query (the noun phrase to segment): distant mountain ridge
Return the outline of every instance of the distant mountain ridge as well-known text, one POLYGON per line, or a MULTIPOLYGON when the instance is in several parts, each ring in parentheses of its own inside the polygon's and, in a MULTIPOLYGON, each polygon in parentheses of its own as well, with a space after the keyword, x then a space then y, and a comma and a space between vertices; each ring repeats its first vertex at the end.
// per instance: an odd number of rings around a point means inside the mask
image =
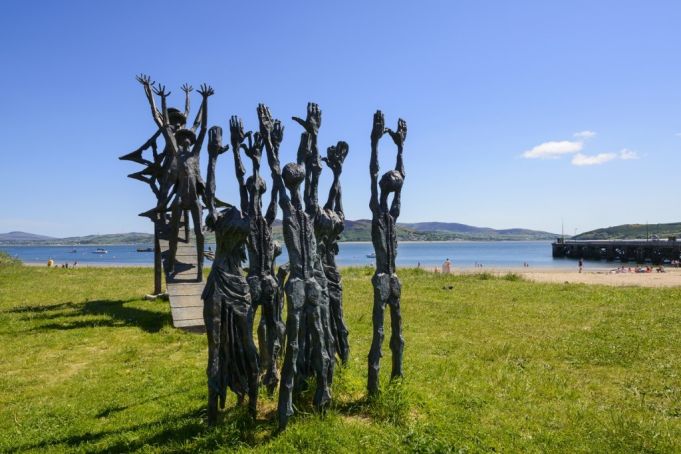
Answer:
POLYGON ((25 232, 17 231, 12 232, 4 233, 0 233, 0 243, 7 242, 39 241, 52 240, 57 238, 43 235, 39 235, 25 232))
POLYGON ((681 239, 681 222, 676 223, 656 224, 626 224, 597 229, 576 235, 571 239, 580 240, 595 240, 618 239, 643 239, 656 237, 660 239, 666 239, 671 236, 674 236, 681 239))
MULTIPOLYGON (((435 222, 422 222, 418 223, 397 223, 397 238, 402 241, 495 240, 554 240, 558 235, 553 233, 519 228, 503 229, 499 230, 485 227, 478 227, 457 223, 435 222)), ((118 234, 92 235, 77 237, 58 238, 22 232, 0 233, 0 245, 93 245, 116 244, 151 244, 153 240, 153 234, 135 232, 118 234)), ((341 241, 371 241, 371 220, 365 219, 345 221, 345 229, 341 236, 341 241)), ((273 229, 273 234, 276 239, 283 241, 281 220, 276 220, 273 229)), ((207 237, 207 242, 215 242, 214 235, 209 233, 207 237)))

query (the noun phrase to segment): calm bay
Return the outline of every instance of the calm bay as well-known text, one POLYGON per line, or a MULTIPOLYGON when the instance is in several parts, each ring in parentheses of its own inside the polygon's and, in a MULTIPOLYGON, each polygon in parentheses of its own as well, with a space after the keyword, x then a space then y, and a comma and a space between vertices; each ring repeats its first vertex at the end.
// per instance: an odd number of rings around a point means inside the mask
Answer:
MULTIPOLYGON (((531 267, 546 268, 564 268, 575 267, 576 263, 572 260, 552 258, 550 241, 449 241, 447 242, 400 242, 398 247, 397 264, 401 267, 430 267, 439 266, 447 257, 452 261, 455 268, 474 268, 476 263, 486 268, 516 268, 528 263, 531 267)), ((148 244, 137 245, 39 246, 0 246, 0 250, 12 255, 29 264, 45 264, 50 257, 58 264, 77 262, 82 265, 141 266, 153 266, 153 252, 137 252, 137 248, 147 248, 148 244), (108 252, 104 254, 96 253, 97 248, 103 248, 108 252)), ((340 242, 340 251, 336 262, 341 266, 363 266, 373 264, 374 259, 367 257, 374 251, 371 242, 340 242)), ((276 263, 287 262, 286 250, 276 263)), ((215 249, 215 245, 208 245, 211 249, 215 249)))

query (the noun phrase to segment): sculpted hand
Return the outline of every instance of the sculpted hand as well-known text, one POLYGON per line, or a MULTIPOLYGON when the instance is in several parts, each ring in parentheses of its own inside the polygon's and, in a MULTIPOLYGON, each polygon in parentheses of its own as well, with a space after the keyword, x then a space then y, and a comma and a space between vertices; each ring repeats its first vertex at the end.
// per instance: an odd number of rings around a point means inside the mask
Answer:
POLYGON ((399 147, 403 147, 404 141, 406 140, 407 132, 407 124, 401 117, 398 121, 397 131, 393 131, 389 128, 385 130, 391 137, 394 143, 399 147))
POLYGON ((284 127, 279 120, 274 120, 273 125, 270 135, 273 146, 278 158, 278 150, 280 145, 283 140, 284 131, 284 127))
POLYGON ((385 128, 385 122, 383 113, 379 110, 377 110, 373 117, 373 125, 371 134, 371 138, 372 144, 377 144, 380 139, 386 131, 385 128))
POLYGON ((159 96, 159 97, 164 98, 168 97, 171 93, 170 91, 166 92, 165 89, 167 88, 163 85, 159 84, 158 87, 154 88, 154 93, 159 96))
POLYGON ((150 80, 150 76, 143 74, 138 74, 140 75, 136 76, 136 80, 146 87, 154 86, 155 82, 150 80))
POLYGON ((216 157, 229 149, 228 145, 222 146, 222 137, 223 131, 221 127, 217 126, 214 126, 209 129, 208 134, 209 137, 208 148, 209 157, 216 157))
POLYGON ((230 125, 230 139, 232 146, 233 151, 238 151, 241 145, 244 141, 247 135, 244 133, 242 120, 236 116, 232 116, 229 123, 230 125))
POLYGON ((269 108, 265 105, 261 103, 257 108, 257 112, 259 121, 259 125, 260 133, 263 137, 268 137, 272 132, 274 124, 269 108))
POLYGON ((249 146, 245 147, 245 153, 254 163, 259 164, 261 159, 264 142, 259 132, 256 132, 253 136, 255 142, 251 143, 250 136, 249 137, 249 146))
POLYGON ((204 85, 203 83, 198 91, 199 95, 200 94, 205 98, 206 98, 213 95, 214 91, 212 87, 204 83, 204 85))
POLYGON ((322 158, 322 159, 332 171, 333 171, 334 175, 340 175, 342 168, 343 163, 349 151, 349 147, 347 143, 343 141, 339 141, 336 146, 328 147, 327 152, 327 156, 322 158))
POLYGON ((182 85, 181 89, 187 94, 193 91, 193 87, 190 85, 186 83, 182 85))
POLYGON ((307 110, 307 116, 305 121, 304 121, 298 117, 292 117, 293 120, 297 122, 311 135, 317 136, 318 130, 321 125, 321 111, 318 105, 314 103, 308 103, 307 110))

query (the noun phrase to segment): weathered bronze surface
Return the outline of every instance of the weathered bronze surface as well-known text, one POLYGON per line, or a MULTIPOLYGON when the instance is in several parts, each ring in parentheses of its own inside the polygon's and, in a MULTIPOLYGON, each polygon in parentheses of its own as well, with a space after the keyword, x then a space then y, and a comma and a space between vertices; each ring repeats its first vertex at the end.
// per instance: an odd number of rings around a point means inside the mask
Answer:
POLYGON ((390 306, 391 326, 390 348, 392 353, 392 378, 402 376, 402 362, 404 343, 402 335, 402 321, 400 309, 401 283, 396 273, 395 260, 397 252, 396 220, 400 215, 401 192, 405 174, 402 156, 404 143, 407 133, 407 126, 405 120, 399 119, 396 132, 385 127, 384 114, 378 110, 374 115, 371 136, 371 152, 370 165, 371 189, 370 208, 372 212, 372 241, 376 257, 376 268, 372 280, 374 291, 374 298, 372 322, 373 326, 373 337, 368 359, 368 394, 376 394, 379 389, 379 371, 383 337, 384 314, 386 305, 390 306), (378 180, 379 165, 378 160, 378 144, 384 133, 388 133, 397 147, 397 160, 395 169, 387 172, 378 180), (392 203, 388 205, 388 196, 394 193, 392 203), (380 185, 380 198, 378 191, 380 185))

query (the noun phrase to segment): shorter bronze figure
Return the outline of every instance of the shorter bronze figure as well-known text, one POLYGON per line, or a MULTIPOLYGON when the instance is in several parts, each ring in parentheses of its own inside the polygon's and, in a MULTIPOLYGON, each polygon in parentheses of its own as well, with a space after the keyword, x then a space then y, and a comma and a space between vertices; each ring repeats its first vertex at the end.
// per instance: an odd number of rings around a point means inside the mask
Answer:
MULTIPOLYGON (((252 336, 252 320, 253 314, 249 285, 243 275, 241 264, 245 257, 245 246, 250 230, 249 220, 235 206, 229 206, 218 213, 215 207, 215 168, 218 155, 228 148, 222 146, 222 129, 214 126, 209 133, 209 163, 207 177, 207 197, 209 213, 206 222, 207 227, 216 233, 216 244, 215 258, 202 295, 204 302, 204 318, 208 339, 208 416, 209 424, 216 423, 218 398, 224 408, 227 388, 231 389, 242 400, 245 395, 249 395, 249 411, 255 419, 259 380, 259 368, 257 351, 252 336)), ((235 164, 238 179, 240 174, 239 165, 235 164)), ((234 152, 237 159, 239 151, 238 147, 234 152)))

